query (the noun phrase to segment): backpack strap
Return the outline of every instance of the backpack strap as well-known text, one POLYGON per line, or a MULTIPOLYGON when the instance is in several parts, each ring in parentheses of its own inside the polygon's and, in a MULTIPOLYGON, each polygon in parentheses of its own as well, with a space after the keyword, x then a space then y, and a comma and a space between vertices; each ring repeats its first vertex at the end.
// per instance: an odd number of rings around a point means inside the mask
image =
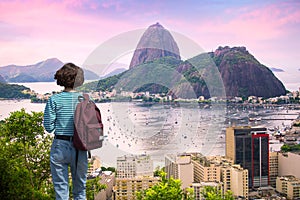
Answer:
POLYGON ((88 94, 86 93, 83 94, 84 100, 89 100, 90 99, 88 94))
POLYGON ((82 102, 86 100, 90 100, 90 98, 88 94, 87 93, 83 93, 83 94, 78 96, 78 102, 82 102))

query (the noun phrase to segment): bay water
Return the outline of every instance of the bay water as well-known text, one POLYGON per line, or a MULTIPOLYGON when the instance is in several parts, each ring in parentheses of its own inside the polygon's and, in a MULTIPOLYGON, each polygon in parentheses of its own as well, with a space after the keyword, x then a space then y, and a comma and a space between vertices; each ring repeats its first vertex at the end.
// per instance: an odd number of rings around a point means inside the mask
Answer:
MULTIPOLYGON (((99 103, 96 105, 100 108, 104 125, 104 134, 107 136, 103 144, 102 148, 92 151, 92 155, 99 156, 104 166, 112 166, 116 167, 116 157, 128 154, 150 154, 156 166, 164 166, 164 155, 169 153, 200 152, 206 155, 225 155, 225 133, 226 127, 233 125, 254 126, 261 126, 269 128, 280 127, 288 125, 292 122, 291 117, 296 118, 299 110, 289 110, 286 116, 287 111, 283 108, 267 108, 263 109, 247 108, 228 108, 226 105, 214 107, 199 107, 199 105, 190 103, 177 105, 157 104, 144 104, 140 102, 113 102, 109 103, 99 103), (283 120, 265 120, 249 121, 247 116, 254 115, 258 118, 268 118, 277 117, 279 113, 283 120)), ((31 103, 30 100, 0 100, 0 120, 7 118, 10 112, 19 110, 23 108, 28 112, 34 111, 38 112, 43 111, 45 107, 45 103, 31 103)), ((62 87, 57 86, 55 82, 49 83, 20 83, 39 93, 50 93, 53 91, 61 91, 62 87)))

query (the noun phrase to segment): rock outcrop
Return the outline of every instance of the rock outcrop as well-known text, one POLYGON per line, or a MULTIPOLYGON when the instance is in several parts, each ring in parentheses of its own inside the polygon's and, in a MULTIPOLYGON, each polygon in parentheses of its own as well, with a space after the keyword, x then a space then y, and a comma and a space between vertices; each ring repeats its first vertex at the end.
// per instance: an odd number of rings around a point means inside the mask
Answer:
POLYGON ((220 47, 214 52, 200 54, 186 61, 182 61, 178 60, 173 57, 166 57, 158 59, 154 61, 141 64, 136 67, 125 72, 119 79, 119 87, 129 91, 140 92, 160 93, 162 92, 171 94, 175 97, 186 98, 197 98, 200 96, 207 98, 220 95, 219 97, 233 97, 237 96, 242 97, 255 96, 267 98, 286 94, 286 90, 283 84, 275 76, 270 69, 260 63, 249 53, 245 47, 220 47), (139 84, 141 88, 136 88, 139 84))
POLYGON ((139 42, 133 56, 130 64, 130 68, 132 68, 140 64, 144 63, 158 59, 162 57, 170 56, 180 60, 180 55, 178 46, 174 39, 168 30, 166 30, 163 26, 158 23, 157 23, 150 26, 149 27, 145 32, 139 41, 139 42))
POLYGON ((250 96, 252 95, 266 98, 271 97, 278 96, 286 94, 286 90, 284 86, 281 81, 277 79, 270 69, 260 63, 247 51, 245 47, 235 47, 231 48, 227 47, 220 47, 211 55, 216 64, 221 74, 222 79, 224 84, 227 96, 250 96))
POLYGON ((222 93, 219 97, 233 97, 238 96, 242 97, 257 96, 266 98, 278 96, 286 94, 286 89, 280 80, 274 75, 270 69, 263 65, 249 53, 245 47, 220 47, 213 52, 203 53, 196 56, 185 61, 180 60, 180 56, 178 47, 170 32, 166 30, 163 26, 158 23, 149 27, 142 36, 137 46, 130 64, 130 69, 124 72, 113 81, 116 85, 105 85, 110 88, 114 87, 117 89, 134 92, 141 91, 153 93, 168 92, 176 97, 187 98, 197 98, 201 96, 208 98, 216 95, 222 93))

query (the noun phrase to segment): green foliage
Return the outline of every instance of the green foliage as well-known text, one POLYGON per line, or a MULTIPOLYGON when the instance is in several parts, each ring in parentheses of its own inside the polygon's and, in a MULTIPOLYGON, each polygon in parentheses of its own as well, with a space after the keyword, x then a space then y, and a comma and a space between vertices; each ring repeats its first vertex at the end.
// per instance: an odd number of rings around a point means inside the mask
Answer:
POLYGON ((300 121, 296 122, 292 125, 295 127, 300 127, 300 122, 298 122, 300 121))
MULTIPOLYGON (((96 177, 91 179, 87 179, 86 186, 86 196, 87 200, 94 200, 96 195, 103 189, 106 189, 106 185, 100 183, 101 178, 98 176, 96 177)), ((70 179, 69 187, 69 191, 70 191, 74 190, 73 189, 72 179, 70 179)), ((70 199, 73 199, 73 195, 72 192, 70 192, 70 199)))
POLYGON ((95 195, 99 193, 101 190, 106 188, 106 185, 102 184, 100 184, 100 179, 101 181, 100 177, 95 177, 97 178, 89 179, 87 180, 86 187, 86 194, 87 200, 94 200, 95 195))
POLYGON ((288 145, 290 144, 285 144, 281 147, 281 151, 284 152, 293 152, 300 151, 300 144, 288 145))
POLYGON ((164 93, 168 92, 168 88, 170 88, 176 82, 174 79, 177 73, 176 68, 180 61, 171 57, 166 57, 159 59, 142 64, 141 64, 123 73, 122 76, 116 85, 115 89, 118 91, 124 90, 123 91, 141 92, 141 91, 145 92, 145 90, 151 93, 164 93))
MULTIPOLYGON (((47 199, 54 199, 55 197, 53 185, 51 181, 50 170, 50 155, 51 139, 50 135, 44 133, 44 129, 42 124, 43 118, 43 112, 38 112, 26 113, 24 108, 19 111, 12 112, 8 118, 0 122, 0 195, 1 199, 30 199, 34 200, 47 199)), ((94 195, 98 193, 100 190, 105 188, 105 185, 99 183, 100 178, 98 177, 94 179, 87 180, 87 200, 94 199, 94 195)), ((109 170, 114 170, 110 168, 109 170)))
POLYGON ((115 84, 117 84, 117 82, 118 82, 120 78, 123 73, 109 77, 105 79, 99 80, 99 81, 97 85, 97 90, 104 91, 112 91, 112 88, 113 90, 115 84))
POLYGON ((82 92, 86 92, 95 91, 97 89, 98 81, 94 81, 86 83, 81 86, 76 88, 76 90, 82 92))
POLYGON ((194 194, 194 189, 192 188, 187 188, 184 190, 183 199, 186 200, 194 200, 195 199, 194 194))
POLYGON ((51 140, 50 136, 44 133, 44 129, 42 125, 43 116, 43 112, 33 112, 30 114, 25 112, 25 108, 18 111, 12 112, 9 117, 5 119, 5 123, 1 123, 0 136, 0 189, 0 195, 2 199, 54 199, 54 192, 52 184, 50 181, 50 170, 49 159, 51 140))
POLYGON ((190 67, 183 72, 183 76, 184 76, 182 81, 185 82, 187 81, 192 84, 195 83, 200 83, 201 86, 205 85, 204 79, 202 77, 201 73, 203 73, 203 68, 201 71, 195 67, 191 65, 190 67))
POLYGON ((171 85, 167 83, 165 84, 157 84, 152 86, 153 83, 148 83, 147 80, 156 80, 157 78, 161 78, 163 83, 165 82, 164 73, 170 74, 170 69, 174 69, 171 71, 174 71, 175 67, 182 61, 175 59, 171 57, 163 57, 163 58, 148 62, 134 68, 126 71, 120 74, 116 75, 94 82, 87 83, 82 86, 77 88, 77 90, 86 92, 91 91, 112 91, 113 89, 122 89, 126 91, 150 91, 154 90, 156 91, 167 92, 168 88, 163 85, 171 85), (144 83, 144 85, 139 85, 140 83, 144 83), (119 88, 123 86, 125 88, 119 88), (116 88, 116 84, 118 87, 116 88))
POLYGON ((216 188, 216 187, 209 186, 205 186, 202 191, 201 194, 202 194, 204 199, 209 200, 234 200, 234 199, 233 195, 231 191, 227 191, 224 195, 224 196, 222 195, 221 190, 216 188))
POLYGON ((136 89, 134 92, 138 93, 139 92, 151 91, 155 91, 157 93, 168 93, 168 89, 169 90, 167 87, 154 83, 148 83, 150 84, 146 84, 136 89))
POLYGON ((157 166, 154 172, 154 177, 158 177, 161 176, 161 172, 165 170, 165 167, 159 168, 161 167, 157 166))
POLYGON ((10 84, 0 83, 0 98, 4 98, 11 99, 15 98, 28 99, 30 98, 30 94, 26 94, 21 91, 28 90, 30 89, 27 87, 15 84, 10 84))
POLYGON ((36 97, 38 96, 35 95, 33 95, 30 97, 31 103, 46 103, 48 99, 41 99, 36 97))
POLYGON ((220 64, 220 62, 219 60, 221 56, 222 63, 224 61, 230 64, 231 65, 235 65, 248 62, 259 65, 260 64, 251 54, 239 51, 233 50, 232 50, 222 55, 217 56, 213 59, 215 59, 216 63, 220 64))
POLYGON ((162 171, 159 172, 162 181, 148 189, 141 191, 136 194, 138 200, 171 200, 169 199, 176 200, 180 200, 184 199, 189 200, 195 199, 193 197, 193 191, 189 190, 186 192, 181 189, 181 184, 180 180, 174 179, 173 178, 167 179, 166 177, 166 173, 162 171))
POLYGON ((103 171, 107 171, 116 172, 116 169, 113 167, 107 167, 107 168, 102 166, 101 169, 103 171))

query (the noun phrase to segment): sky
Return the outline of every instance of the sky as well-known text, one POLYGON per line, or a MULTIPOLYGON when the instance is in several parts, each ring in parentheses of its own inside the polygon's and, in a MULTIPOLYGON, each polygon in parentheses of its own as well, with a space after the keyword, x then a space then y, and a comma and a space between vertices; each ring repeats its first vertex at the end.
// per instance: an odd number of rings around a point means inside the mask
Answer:
POLYGON ((263 64, 269 67, 284 69, 285 73, 276 73, 288 89, 297 89, 300 85, 300 60, 300 1, 258 0, 146 0, 70 0, 64 1, 56 0, 0 0, 0 67, 11 64, 22 65, 30 65, 51 58, 57 58, 64 62, 73 62, 79 65, 83 64, 89 55, 100 45, 118 35, 140 29, 145 29, 157 21, 167 29, 181 34, 194 41, 206 51, 214 51, 220 46, 243 46, 263 64))

